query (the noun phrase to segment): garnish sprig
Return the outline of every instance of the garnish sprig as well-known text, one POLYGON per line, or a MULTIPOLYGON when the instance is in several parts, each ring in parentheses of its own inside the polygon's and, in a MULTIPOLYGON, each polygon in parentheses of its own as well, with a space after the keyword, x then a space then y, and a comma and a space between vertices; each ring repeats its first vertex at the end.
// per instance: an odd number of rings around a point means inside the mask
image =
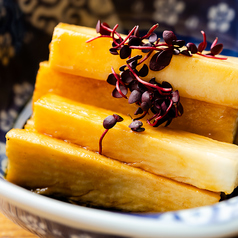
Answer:
MULTIPOLYGON (((126 65, 120 67, 121 73, 117 75, 112 67, 112 73, 107 77, 107 82, 115 86, 116 86, 113 91, 112 94, 113 97, 118 98, 122 97, 120 91, 123 87, 123 91, 127 93, 128 91, 132 92, 128 98, 128 103, 131 104, 135 103, 138 107, 134 114, 139 116, 133 119, 133 121, 137 121, 136 125, 139 125, 139 120, 152 113, 153 115, 151 118, 147 119, 147 123, 152 126, 156 127, 164 123, 167 127, 174 118, 183 115, 183 108, 180 102, 180 98, 178 90, 173 91, 172 85, 165 81, 160 84, 155 81, 155 78, 153 78, 148 82, 141 79, 140 77, 148 75, 148 67, 145 63, 138 72, 137 70, 138 62, 141 59, 142 55, 138 55, 132 58, 131 58, 126 61, 126 65), (119 90, 116 85, 118 82, 121 84, 119 90)), ((140 127, 135 131, 135 124, 131 124, 134 126, 128 126, 134 131, 140 132, 143 131, 140 127)))
POLYGON ((103 126, 105 129, 105 130, 101 136, 99 142, 99 154, 102 154, 102 143, 103 139, 109 130, 109 129, 113 128, 116 124, 118 122, 124 121, 122 120, 124 119, 120 116, 116 114, 112 114, 114 115, 111 115, 105 118, 103 122, 103 126))
MULTIPOLYGON (((112 47, 108 50, 115 55, 119 55, 123 59, 130 57, 132 49, 138 49, 145 53, 150 55, 154 51, 159 51, 151 58, 149 66, 151 70, 156 71, 162 70, 164 68, 169 65, 170 62, 173 55, 181 54, 187 56, 192 56, 192 54, 196 54, 207 57, 217 59, 224 60, 228 58, 224 57, 219 57, 215 56, 222 52, 223 48, 223 44, 217 44, 218 38, 215 39, 210 48, 210 52, 206 53, 203 53, 207 46, 206 35, 204 31, 200 31, 203 36, 203 41, 197 46, 191 42, 186 44, 184 40, 178 40, 175 34, 171 31, 165 30, 162 35, 163 35, 164 43, 159 43, 160 39, 159 39, 154 31, 158 28, 159 24, 153 25, 148 32, 144 36, 140 37, 138 32, 139 26, 134 26, 127 36, 123 40, 122 36, 115 30, 119 27, 117 23, 112 30, 107 23, 101 23, 99 20, 96 26, 96 32, 101 35, 88 40, 87 42, 90 42, 101 37, 108 37, 112 38, 113 42, 112 47), (148 39, 148 42, 144 42, 143 39, 148 39)), ((140 63, 143 63, 149 56, 145 55, 144 59, 142 59, 140 63)))
MULTIPOLYGON (((165 30, 162 35, 164 42, 160 43, 160 39, 154 31, 158 28, 158 24, 153 25, 145 35, 140 38, 139 31, 139 26, 135 26, 124 39, 117 31, 118 23, 111 29, 107 23, 101 23, 99 20, 96 26, 96 32, 100 35, 86 41, 90 42, 101 37, 107 37, 112 38, 112 46, 109 50, 112 55, 119 55, 121 59, 127 59, 126 64, 118 69, 122 72, 118 75, 113 68, 107 79, 108 83, 115 86, 112 92, 112 96, 116 98, 123 98, 127 99, 129 104, 135 103, 138 107, 134 115, 140 115, 128 126, 134 131, 139 132, 144 131, 143 123, 138 121, 151 113, 154 114, 146 121, 149 125, 156 127, 164 123, 167 127, 174 118, 181 116, 183 113, 183 108, 180 102, 180 98, 178 90, 174 91, 171 84, 164 81, 160 84, 153 77, 148 83, 140 78, 147 76, 149 69, 153 71, 160 71, 169 65, 173 55, 180 54, 191 57, 194 53, 206 57, 223 60, 228 58, 215 56, 222 52, 223 44, 218 44, 218 38, 216 38, 212 44, 208 53, 203 53, 207 46, 207 40, 205 32, 201 31, 204 40, 197 46, 190 42, 186 44, 184 40, 178 40, 175 34, 171 31, 165 30), (134 49, 140 50, 145 53, 144 57, 141 55, 131 56, 134 49), (149 62, 149 68, 144 62, 154 53, 149 62), (142 64, 144 65, 138 71, 136 67, 142 64), (129 97, 126 96, 130 89, 131 93, 129 97), (143 41, 149 39, 145 42, 143 41)), ((101 142, 108 130, 107 128, 100 140, 100 146, 99 153, 101 153, 101 142)), ((112 121, 116 120, 114 115, 110 117, 112 121)))

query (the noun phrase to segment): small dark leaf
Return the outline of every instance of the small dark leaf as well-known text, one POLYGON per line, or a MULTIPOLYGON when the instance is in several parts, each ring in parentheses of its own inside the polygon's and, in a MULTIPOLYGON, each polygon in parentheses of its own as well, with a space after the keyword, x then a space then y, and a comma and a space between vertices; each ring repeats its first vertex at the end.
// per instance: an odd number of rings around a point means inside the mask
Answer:
POLYGON ((172 86, 169 82, 165 81, 163 81, 161 85, 163 88, 172 88, 172 86))
POLYGON ((174 118, 168 118, 168 119, 165 125, 163 126, 165 127, 169 126, 171 123, 173 119, 174 118))
POLYGON ((142 114, 143 112, 143 110, 139 107, 138 107, 134 114, 135 115, 142 114))
POLYGON ((97 22, 96 28, 96 32, 101 34, 102 35, 109 35, 112 33, 106 29, 105 29, 101 26, 105 26, 109 28, 111 27, 106 23, 105 22, 101 23, 100 20, 97 22))
POLYGON ((141 38, 140 38, 136 36, 132 36, 129 38, 128 45, 131 46, 139 46, 141 43, 141 38))
POLYGON ((173 42, 172 40, 172 45, 173 43, 174 47, 179 47, 179 48, 184 46, 185 45, 185 41, 183 40, 174 40, 173 42))
POLYGON ((128 65, 124 65, 120 67, 119 70, 120 71, 125 71, 125 69, 127 66, 128 65))
POLYGON ((143 48, 144 47, 141 51, 144 53, 147 53, 151 51, 151 49, 147 49, 147 47, 151 47, 152 45, 149 43, 145 43, 147 44, 143 44, 143 48))
POLYGON ((152 102, 151 103, 152 95, 150 92, 146 91, 142 94, 141 98, 141 102, 145 102, 148 103, 149 106, 151 106, 152 102))
POLYGON ((158 38, 156 33, 153 32, 150 36, 148 40, 149 40, 150 43, 152 43, 156 42, 158 38))
POLYGON ((172 45, 174 40, 175 42, 177 39, 177 38, 173 32, 171 31, 167 31, 166 29, 163 33, 163 38, 165 42, 169 45, 172 45))
POLYGON ((180 52, 182 54, 186 56, 191 56, 190 52, 188 50, 184 50, 180 52))
POLYGON ((131 54, 131 50, 128 45, 123 45, 120 51, 120 57, 121 59, 125 59, 129 57, 131 54))
POLYGON ((129 126, 129 128, 134 129, 141 127, 143 124, 142 122, 138 120, 134 120, 129 126))
POLYGON ((141 92, 142 93, 147 90, 145 86, 137 81, 135 80, 134 80, 129 84, 129 88, 132 93, 133 90, 137 90, 141 92))
POLYGON ((118 49, 112 48, 110 48, 109 51, 112 55, 118 55, 119 54, 117 50, 118 49))
MULTIPOLYGON (((124 40, 119 38, 114 40, 116 41, 116 43, 119 44, 124 40)), ((114 41, 112 43, 112 47, 116 47, 117 46, 114 41)))
POLYGON ((135 130, 137 132, 141 132, 145 131, 145 128, 141 127, 135 130))
POLYGON ((168 66, 172 58, 173 54, 173 49, 166 49, 162 51, 154 54, 150 61, 150 62, 149 66, 151 70, 155 71, 159 71, 163 69, 167 66, 168 66))
POLYGON ((128 99, 128 103, 130 104, 138 102, 141 100, 141 94, 142 96, 141 92, 140 92, 137 90, 133 90, 130 95, 128 99))
POLYGON ((175 55, 179 55, 180 54, 180 50, 175 48, 173 51, 174 56, 175 55))
POLYGON ((153 114, 157 114, 160 113, 161 110, 158 108, 154 106, 150 108, 153 114))
POLYGON ((140 132, 141 132, 145 130, 145 128, 142 128, 143 124, 142 122, 138 120, 134 120, 129 126, 129 129, 130 127, 133 131, 140 132))
POLYGON ((103 127, 106 129, 110 129, 115 125, 117 121, 115 117, 113 115, 109 115, 111 116, 106 117, 103 122, 103 127))
POLYGON ((221 53, 223 49, 223 44, 217 44, 211 48, 211 54, 213 55, 217 55, 221 53))
POLYGON ((147 75, 149 71, 149 69, 147 65, 145 63, 139 71, 138 76, 143 77, 147 76, 147 75))
MULTIPOLYGON (((123 96, 118 92, 117 88, 115 88, 112 93, 112 96, 116 98, 120 98, 123 96)), ((122 93, 122 94, 126 95, 128 90, 127 89, 125 86, 121 85, 119 87, 122 93)))
POLYGON ((197 48, 198 52, 201 52, 205 50, 207 45, 207 43, 201 42, 198 46, 197 48))
POLYGON ((177 105, 178 110, 180 117, 184 112, 184 110, 182 104, 179 102, 177 105))
POLYGON ((152 84, 157 84, 155 77, 154 77, 150 79, 149 83, 152 84))
POLYGON ((129 69, 126 70, 121 73, 121 75, 122 81, 127 84, 131 83, 135 78, 134 77, 130 71, 129 69))
POLYGON ((148 103, 146 102, 142 102, 140 106, 141 107, 143 111, 148 111, 150 107, 148 103))
POLYGON ((138 66, 138 62, 137 61, 133 61, 129 64, 132 69, 136 72, 137 72, 136 67, 138 66))
POLYGON ((123 121, 123 119, 120 115, 116 114, 113 114, 113 115, 117 122, 119 122, 123 121))
POLYGON ((192 54, 196 54, 198 50, 195 44, 193 43, 187 43, 186 48, 187 46, 187 48, 192 54))
POLYGON ((173 105, 168 112, 168 116, 171 118, 175 118, 176 116, 175 108, 173 105))
POLYGON ((133 57, 132 57, 126 61, 128 64, 134 61, 136 61, 142 58, 142 55, 137 55, 133 57))
MULTIPOLYGON (((112 73, 108 75, 107 82, 110 84, 115 86, 117 81, 117 80, 113 73, 112 73)), ((120 77, 119 74, 118 77, 120 77)))

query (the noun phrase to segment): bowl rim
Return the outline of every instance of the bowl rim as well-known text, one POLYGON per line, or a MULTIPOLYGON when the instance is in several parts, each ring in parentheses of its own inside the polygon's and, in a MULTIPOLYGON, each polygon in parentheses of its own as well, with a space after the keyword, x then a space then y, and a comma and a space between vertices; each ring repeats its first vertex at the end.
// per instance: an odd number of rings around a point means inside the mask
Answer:
MULTIPOLYGON (((226 219, 216 219, 209 222, 193 223, 188 222, 191 213, 193 214, 212 213, 208 210, 213 210, 214 214, 222 214, 228 206, 224 205, 229 201, 223 201, 212 206, 208 206, 172 212, 160 213, 153 215, 149 214, 145 215, 120 213, 84 207, 63 202, 50 198, 38 195, 16 185, 12 184, 4 179, 0 179, 0 198, 15 206, 33 214, 52 221, 74 228, 87 230, 92 232, 117 235, 143 237, 156 237, 160 236, 165 237, 221 237, 234 234, 237 232, 238 216, 232 217, 226 217, 226 219), (217 213, 219 210, 223 212, 221 213, 217 213), (179 219, 179 217, 184 219, 179 219)), ((238 205, 238 198, 233 198, 229 200, 237 200, 232 202, 238 205)))
MULTIPOLYGON (((0 177, 0 199, 4 200, 10 204, 33 214, 60 224, 74 228, 87 230, 91 232, 108 234, 112 235, 140 237, 185 237, 221 237, 229 235, 238 234, 238 196, 213 205, 190 209, 171 212, 151 214, 131 214, 107 211, 70 204, 47 197, 41 196, 19 186, 13 184, 5 180, 0 177)), ((21 128, 31 113, 32 103, 30 100, 20 114, 15 124, 14 128, 21 128)))

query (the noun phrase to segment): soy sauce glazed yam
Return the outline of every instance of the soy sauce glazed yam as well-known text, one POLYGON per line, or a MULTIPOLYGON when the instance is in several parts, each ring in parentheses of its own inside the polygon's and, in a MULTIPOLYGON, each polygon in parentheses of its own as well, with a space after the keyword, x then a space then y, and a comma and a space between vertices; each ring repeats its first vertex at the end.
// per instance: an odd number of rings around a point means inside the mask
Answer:
POLYGON ((238 76, 238 62, 236 58, 220 56, 223 46, 215 39, 209 52, 205 52, 206 46, 206 34, 202 32, 203 40, 198 46, 177 39, 172 31, 163 31, 163 43, 154 32, 159 25, 153 25, 146 35, 139 37, 139 27, 135 26, 126 36, 117 32, 118 25, 111 28, 105 23, 99 21, 95 29, 60 23, 55 29, 50 46, 49 62, 41 62, 37 76, 33 100, 33 114, 24 129, 14 129, 7 133, 7 154, 9 162, 6 180, 41 194, 56 197, 63 197, 67 200, 77 204, 133 212, 161 212, 184 209, 214 204, 220 200, 222 194, 231 194, 238 184, 238 147, 234 144, 237 128, 238 97, 236 93, 238 76))

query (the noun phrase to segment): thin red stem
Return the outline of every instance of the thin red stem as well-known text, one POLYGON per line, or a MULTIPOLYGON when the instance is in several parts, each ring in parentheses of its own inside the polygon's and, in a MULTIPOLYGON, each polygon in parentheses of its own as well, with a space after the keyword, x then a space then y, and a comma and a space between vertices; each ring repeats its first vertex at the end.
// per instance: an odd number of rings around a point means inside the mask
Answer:
POLYGON ((169 111, 171 108, 173 104, 173 102, 174 101, 170 100, 170 104, 168 108, 166 110, 165 114, 161 115, 162 116, 157 117, 153 123, 150 123, 149 119, 148 121, 147 119, 147 123, 151 126, 155 126, 157 124, 158 120, 159 120, 165 116, 166 116, 169 111))
POLYGON ((113 48, 117 48, 120 47, 120 46, 125 44, 125 43, 133 33, 135 30, 137 26, 135 26, 129 33, 126 37, 120 44, 113 48))
POLYGON ((157 85, 151 84, 145 81, 140 79, 138 76, 130 66, 131 65, 127 64, 128 69, 129 69, 136 79, 141 83, 147 87, 152 88, 150 87, 155 88, 162 94, 164 94, 164 92, 171 92, 172 90, 172 88, 164 88, 160 87, 157 85))
MULTIPOLYGON (((117 23, 112 30, 111 34, 112 32, 112 37, 114 44, 118 45, 120 43, 117 43, 115 38, 114 35, 116 32, 117 34, 116 30, 117 29, 119 25, 117 23)), ((119 39, 122 40, 121 36, 119 35, 119 39)), ((117 36, 118 36, 118 35, 117 35, 117 36)))
POLYGON ((123 81, 119 78, 115 71, 113 67, 111 68, 113 73, 113 74, 117 80, 116 84, 116 88, 118 92, 119 92, 121 96, 127 99, 127 96, 122 93, 120 87, 120 82, 125 88, 125 85, 123 81))
POLYGON ((106 35, 101 35, 94 37, 89 39, 89 40, 86 41, 86 43, 88 43, 99 38, 104 37, 112 38, 112 36, 106 35))
POLYGON ((139 120, 145 117, 148 112, 149 111, 144 111, 142 115, 141 116, 134 119, 132 120, 139 120))
POLYGON ((116 87, 117 91, 121 94, 120 95, 126 99, 127 99, 127 96, 122 93, 120 87, 119 81, 117 81, 116 83, 116 87))
MULTIPOLYGON (((102 24, 101 23, 102 28, 103 28, 108 31, 112 33, 114 28, 113 29, 109 28, 102 24)), ((121 39, 122 39, 119 33, 115 31, 115 34, 121 39)), ((119 24, 114 25, 116 26, 117 25, 119 24)), ((119 26, 115 27, 117 28, 119 26)))
POLYGON ((141 38, 142 39, 148 38, 154 31, 159 25, 158 23, 153 26, 151 28, 148 33, 141 38))
POLYGON ((102 141, 109 129, 106 129, 101 136, 99 142, 99 153, 101 156, 102 152, 102 141))
POLYGON ((201 31, 201 32, 203 36, 203 43, 206 44, 207 43, 206 39, 206 35, 204 31, 201 31))
POLYGON ((148 51, 148 54, 142 59, 138 62, 138 65, 142 63, 147 59, 148 59, 151 54, 153 51, 152 49, 149 53, 148 51))
POLYGON ((157 51, 162 49, 155 47, 157 46, 130 46, 131 49, 135 49, 142 50, 146 49, 147 50, 157 50, 157 51))
POLYGON ((218 37, 216 37, 211 46, 211 49, 216 45, 218 41, 218 37))
POLYGON ((227 60, 227 58, 225 57, 218 57, 211 55, 207 55, 197 52, 197 54, 204 57, 217 59, 222 60, 227 60))

